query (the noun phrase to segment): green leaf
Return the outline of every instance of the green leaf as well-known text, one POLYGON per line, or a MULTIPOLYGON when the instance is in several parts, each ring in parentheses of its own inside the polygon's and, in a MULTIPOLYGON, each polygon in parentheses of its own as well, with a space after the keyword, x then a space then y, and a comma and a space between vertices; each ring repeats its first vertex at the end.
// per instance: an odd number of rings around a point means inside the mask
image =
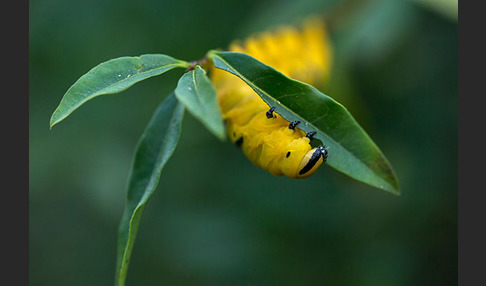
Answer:
POLYGON ((128 181, 126 206, 120 224, 118 234, 117 266, 116 270, 115 285, 124 286, 131 255, 141 216, 147 201, 154 191, 157 186, 162 169, 174 151, 180 135, 181 123, 183 117, 184 111, 183 105, 181 105, 172 93, 166 100, 159 105, 138 143, 135 154, 128 181))
POLYGON ((399 186, 397 178, 391 166, 383 154, 371 139, 355 120, 345 107, 310 85, 291 79, 274 69, 245 54, 232 52, 209 51, 208 55, 213 61, 215 67, 229 72, 239 77, 255 90, 269 106, 276 106, 275 111, 289 121, 298 120, 302 122, 298 127, 306 132, 317 131, 316 138, 322 141, 328 148, 329 154, 327 164, 339 171, 344 173, 355 179, 395 194, 399 194, 399 186))
POLYGON ((159 75, 174 68, 186 68, 190 66, 190 63, 175 59, 169 56, 160 54, 149 54, 136 57, 122 57, 106 61, 98 65, 82 76, 70 87, 64 95, 59 105, 51 116, 50 123, 51 128, 69 115, 75 110, 87 101, 97 96, 107 94, 114 94, 125 90, 136 83, 151 77, 159 75))
POLYGON ((179 101, 183 103, 189 112, 198 119, 217 137, 221 140, 225 140, 226 138, 225 128, 220 109, 218 104, 216 92, 211 81, 207 76, 205 71, 197 64, 195 68, 187 72, 181 77, 175 90, 175 94, 179 101))

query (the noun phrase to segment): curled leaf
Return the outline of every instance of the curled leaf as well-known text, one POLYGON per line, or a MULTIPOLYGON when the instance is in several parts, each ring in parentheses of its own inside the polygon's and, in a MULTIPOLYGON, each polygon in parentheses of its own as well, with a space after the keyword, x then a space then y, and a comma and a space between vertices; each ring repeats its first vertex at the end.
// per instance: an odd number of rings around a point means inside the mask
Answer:
POLYGON ((207 56, 212 59, 215 67, 231 73, 237 76, 247 83, 269 106, 276 106, 275 111, 289 121, 301 121, 299 128, 307 132, 318 131, 314 137, 322 141, 328 148, 329 155, 327 160, 327 164, 339 171, 355 179, 381 189, 394 193, 399 195, 399 186, 397 178, 390 164, 376 145, 343 105, 308 84, 289 78, 271 67, 266 65, 246 54, 233 52, 210 51, 207 56))

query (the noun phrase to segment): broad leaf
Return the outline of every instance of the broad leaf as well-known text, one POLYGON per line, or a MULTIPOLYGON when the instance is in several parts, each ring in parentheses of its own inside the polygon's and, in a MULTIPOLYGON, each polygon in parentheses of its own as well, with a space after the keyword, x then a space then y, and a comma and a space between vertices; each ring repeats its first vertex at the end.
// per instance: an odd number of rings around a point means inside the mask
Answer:
POLYGON ((174 151, 180 135, 181 123, 183 117, 184 111, 183 105, 178 102, 174 95, 171 95, 158 107, 138 143, 135 154, 128 181, 126 206, 120 223, 118 235, 117 265, 116 272, 116 285, 124 285, 131 255, 141 216, 147 201, 154 191, 157 186, 162 169, 174 151))
POLYGON ((397 178, 391 166, 380 150, 366 133, 359 125, 345 107, 310 85, 291 79, 274 69, 245 54, 232 52, 209 51, 208 55, 213 61, 215 67, 231 73, 239 77, 255 90, 269 106, 276 106, 275 111, 289 121, 298 120, 302 122, 298 127, 307 132, 312 131, 317 131, 316 138, 322 141, 328 148, 329 154, 327 164, 355 179, 395 194, 399 194, 399 187, 397 178))
POLYGON ((159 75, 174 68, 187 68, 190 64, 184 61, 178 60, 166 55, 158 54, 148 54, 137 57, 122 57, 114 59, 101 63, 79 78, 67 91, 64 95, 59 105, 51 116, 50 123, 51 128, 69 115, 76 109, 89 100, 97 96, 107 94, 114 94, 125 90, 134 84, 138 82, 154 76, 159 75))
POLYGON ((195 68, 187 72, 181 77, 175 90, 175 94, 179 101, 183 103, 188 111, 198 119, 217 137, 221 140, 225 140, 226 136, 225 129, 220 109, 218 104, 216 92, 211 81, 207 76, 205 71, 197 64, 195 68))

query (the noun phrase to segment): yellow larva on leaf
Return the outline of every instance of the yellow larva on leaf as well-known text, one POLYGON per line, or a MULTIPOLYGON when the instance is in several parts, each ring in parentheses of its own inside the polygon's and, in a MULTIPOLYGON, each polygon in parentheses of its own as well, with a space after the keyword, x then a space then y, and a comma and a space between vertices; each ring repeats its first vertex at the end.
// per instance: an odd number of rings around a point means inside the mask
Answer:
MULTIPOLYGON (((311 175, 326 161, 328 154, 326 147, 322 146, 314 148, 309 144, 315 133, 311 132, 307 133, 298 128, 299 121, 291 122, 287 121, 275 111, 275 107, 270 107, 245 83, 237 77, 227 72, 212 67, 211 76, 218 95, 218 100, 226 126, 227 134, 231 141, 241 148, 244 154, 256 165, 277 176, 284 175, 293 178, 305 178, 311 175)), ((276 69, 289 77, 311 84, 322 82, 328 79, 331 60, 331 50, 324 25, 319 19, 313 19, 305 22, 300 29, 287 26, 281 27, 276 30, 251 37, 241 44, 235 42, 230 45, 230 51, 245 53, 276 69)))

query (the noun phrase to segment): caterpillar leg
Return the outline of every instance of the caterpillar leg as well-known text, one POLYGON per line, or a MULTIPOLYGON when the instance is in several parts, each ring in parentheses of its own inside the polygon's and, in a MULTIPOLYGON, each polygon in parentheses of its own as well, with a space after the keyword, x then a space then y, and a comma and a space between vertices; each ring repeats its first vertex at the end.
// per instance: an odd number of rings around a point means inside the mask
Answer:
POLYGON ((315 131, 311 131, 307 133, 306 136, 308 138, 311 140, 312 140, 316 133, 315 131))
POLYGON ((324 162, 326 162, 328 155, 327 146, 321 146, 317 148, 321 150, 322 157, 324 162))
POLYGON ((288 128, 292 130, 295 130, 295 127, 301 122, 299 121, 292 121, 291 123, 290 121, 288 128))
POLYGON ((275 105, 274 107, 271 107, 266 113, 266 117, 269 118, 269 119, 274 117, 274 114, 273 113, 275 109, 275 105))

